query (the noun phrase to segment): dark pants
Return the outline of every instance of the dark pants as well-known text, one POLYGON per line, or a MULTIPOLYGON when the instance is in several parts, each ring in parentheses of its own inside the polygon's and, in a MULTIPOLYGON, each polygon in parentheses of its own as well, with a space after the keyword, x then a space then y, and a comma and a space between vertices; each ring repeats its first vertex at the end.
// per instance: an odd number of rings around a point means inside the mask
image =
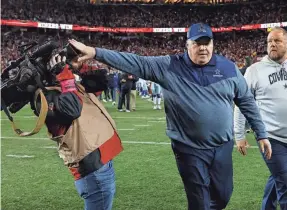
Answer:
POLYGON ((122 109, 122 105, 125 103, 125 98, 126 100, 126 109, 129 110, 130 110, 130 95, 131 89, 121 89, 121 91, 118 105, 118 109, 122 109))
POLYGON ((105 98, 106 102, 107 101, 110 99, 109 90, 108 88, 104 90, 105 98))
POLYGON ((112 101, 116 101, 116 88, 109 88, 112 101))
POLYGON ((180 174, 184 185, 188 201, 188 210, 220 210, 225 208, 231 197, 233 190, 233 177, 232 154, 234 142, 230 141, 217 148, 203 150, 191 148, 190 147, 189 154, 179 152, 176 148, 173 148, 175 155, 178 168, 180 174))
POLYGON ((264 159, 271 173, 271 175, 268 180, 265 188, 263 200, 262 205, 262 210, 275 210, 277 205, 277 201, 278 201, 282 210, 287 210, 287 144, 273 139, 269 139, 271 144, 272 150, 272 156, 270 160, 264 159))

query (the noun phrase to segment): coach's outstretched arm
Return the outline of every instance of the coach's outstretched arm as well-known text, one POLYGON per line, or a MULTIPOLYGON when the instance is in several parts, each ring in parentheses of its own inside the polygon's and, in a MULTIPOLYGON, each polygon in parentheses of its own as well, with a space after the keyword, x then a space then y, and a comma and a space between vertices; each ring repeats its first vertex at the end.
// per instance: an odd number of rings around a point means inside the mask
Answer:
POLYGON ((94 58, 99 61, 113 67, 117 69, 137 76, 146 80, 154 81, 164 87, 168 86, 166 85, 164 79, 164 75, 168 68, 170 64, 170 56, 140 56, 132 53, 120 52, 99 48, 95 48, 87 46, 82 43, 72 40, 68 41, 77 49, 82 52, 83 56, 78 59, 78 61, 83 61, 94 58))

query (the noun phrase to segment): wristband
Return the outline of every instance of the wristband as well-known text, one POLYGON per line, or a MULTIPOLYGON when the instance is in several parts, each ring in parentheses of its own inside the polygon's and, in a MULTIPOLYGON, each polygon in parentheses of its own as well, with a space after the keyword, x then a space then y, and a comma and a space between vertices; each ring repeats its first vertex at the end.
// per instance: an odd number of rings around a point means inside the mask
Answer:
POLYGON ((75 83, 75 80, 73 79, 67 79, 69 80, 64 80, 60 82, 61 87, 62 91, 62 93, 77 91, 75 83))

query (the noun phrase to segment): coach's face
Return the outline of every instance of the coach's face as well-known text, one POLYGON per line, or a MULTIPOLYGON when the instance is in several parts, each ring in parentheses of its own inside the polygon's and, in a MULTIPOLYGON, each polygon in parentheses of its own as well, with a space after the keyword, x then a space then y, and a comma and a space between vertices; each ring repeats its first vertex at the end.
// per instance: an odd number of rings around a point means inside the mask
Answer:
POLYGON ((213 45, 213 40, 208 37, 203 37, 194 41, 190 40, 187 41, 187 45, 188 53, 190 58, 194 63, 199 65, 203 65, 207 64, 210 60, 212 56, 214 46, 213 45))
POLYGON ((269 58, 275 61, 280 63, 284 61, 286 59, 287 49, 287 40, 286 36, 284 36, 282 31, 278 30, 274 30, 269 33, 267 40, 267 50, 269 58))

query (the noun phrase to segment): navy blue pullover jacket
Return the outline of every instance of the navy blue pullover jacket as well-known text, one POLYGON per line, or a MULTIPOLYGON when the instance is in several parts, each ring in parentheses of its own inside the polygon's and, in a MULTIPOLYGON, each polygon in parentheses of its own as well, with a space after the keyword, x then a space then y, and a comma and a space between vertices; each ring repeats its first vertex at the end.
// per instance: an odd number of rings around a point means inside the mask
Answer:
POLYGON ((209 63, 203 66, 199 66, 193 63, 190 59, 187 52, 179 55, 157 56, 140 56, 135 54, 115 51, 100 48, 96 48, 96 59, 115 68, 142 78, 159 84, 163 89, 164 102, 166 115, 167 127, 166 133, 172 140, 173 144, 184 150, 190 147, 201 149, 208 149, 220 146, 225 142, 234 140, 233 123, 233 101, 238 106, 246 118, 257 135, 257 140, 266 138, 267 134, 253 96, 248 88, 244 78, 234 63, 222 56, 214 54, 209 63))

